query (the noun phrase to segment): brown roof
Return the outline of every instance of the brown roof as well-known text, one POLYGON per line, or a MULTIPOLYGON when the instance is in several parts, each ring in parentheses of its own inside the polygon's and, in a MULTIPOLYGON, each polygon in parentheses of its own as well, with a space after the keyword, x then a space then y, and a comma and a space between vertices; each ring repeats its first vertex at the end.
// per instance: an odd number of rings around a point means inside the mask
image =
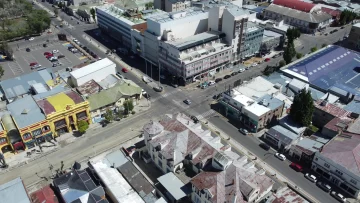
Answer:
POLYGON ((102 89, 102 88, 98 83, 93 80, 91 80, 81 85, 76 88, 78 92, 82 95, 87 95, 85 94, 89 95, 100 92, 102 89))
POLYGON ((349 124, 349 126, 346 131, 352 133, 356 134, 360 134, 360 118, 359 118, 354 121, 352 122, 354 123, 349 124))
POLYGON ((337 132, 339 130, 343 130, 347 128, 353 121, 353 119, 346 117, 345 118, 343 117, 341 118, 335 117, 324 126, 326 128, 333 131, 337 132))
POLYGON ((329 103, 325 104, 327 105, 322 105, 323 100, 317 100, 314 104, 315 108, 316 108, 323 111, 328 113, 334 116, 335 117, 344 118, 342 117, 347 117, 351 112, 345 110, 333 104, 329 103))
POLYGON ((345 132, 341 134, 336 136, 327 144, 323 148, 321 154, 336 163, 342 166, 356 175, 360 175, 360 135, 345 132))
POLYGON ((58 200, 54 193, 54 192, 50 187, 49 185, 44 187, 39 190, 36 191, 30 195, 31 197, 32 203, 45 203, 43 202, 50 203, 58 203, 58 200))

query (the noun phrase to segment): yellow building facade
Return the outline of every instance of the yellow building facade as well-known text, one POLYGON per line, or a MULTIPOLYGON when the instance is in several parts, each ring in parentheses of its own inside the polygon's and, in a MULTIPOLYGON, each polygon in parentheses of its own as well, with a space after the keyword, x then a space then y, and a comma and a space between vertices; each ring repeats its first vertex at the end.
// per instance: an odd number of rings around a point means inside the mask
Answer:
POLYGON ((87 121, 90 125, 91 123, 90 110, 89 106, 89 102, 85 100, 76 92, 72 90, 67 90, 67 91, 36 101, 38 105, 44 113, 51 129, 55 133, 55 137, 67 132, 72 132, 73 130, 77 130, 77 122, 81 120, 87 121))

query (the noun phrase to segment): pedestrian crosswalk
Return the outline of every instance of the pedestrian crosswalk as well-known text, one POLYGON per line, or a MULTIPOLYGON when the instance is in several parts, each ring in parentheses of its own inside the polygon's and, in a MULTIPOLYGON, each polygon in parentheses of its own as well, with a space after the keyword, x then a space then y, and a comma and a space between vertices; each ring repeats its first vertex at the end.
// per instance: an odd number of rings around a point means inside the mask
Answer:
POLYGON ((199 120, 202 120, 207 118, 216 113, 217 112, 211 109, 205 112, 200 115, 199 115, 195 117, 199 120))
POLYGON ((163 94, 161 94, 161 95, 150 99, 151 102, 155 102, 160 99, 163 98, 165 98, 171 95, 175 94, 180 91, 183 91, 179 88, 172 91, 168 92, 167 92, 163 94))

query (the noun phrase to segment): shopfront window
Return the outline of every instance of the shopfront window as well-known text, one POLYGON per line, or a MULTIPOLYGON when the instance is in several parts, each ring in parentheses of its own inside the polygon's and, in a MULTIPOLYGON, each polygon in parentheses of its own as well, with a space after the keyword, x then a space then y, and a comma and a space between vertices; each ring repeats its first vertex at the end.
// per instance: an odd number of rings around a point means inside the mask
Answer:
POLYGON ((64 119, 54 122, 55 128, 58 129, 66 126, 66 122, 65 119, 64 119))
POLYGON ((0 145, 5 144, 7 141, 7 139, 3 137, 4 138, 0 138, 0 145))
POLYGON ((50 131, 50 126, 47 125, 42 127, 42 132, 44 133, 50 131))
POLYGON ((38 129, 37 129, 33 131, 32 132, 32 133, 34 137, 38 136, 42 134, 42 130, 40 128, 38 129))
POLYGON ((87 117, 86 111, 82 111, 84 112, 77 113, 76 116, 78 120, 86 119, 87 117))
POLYGON ((23 139, 26 140, 28 140, 32 138, 31 134, 29 132, 27 133, 26 133, 23 135, 23 139))

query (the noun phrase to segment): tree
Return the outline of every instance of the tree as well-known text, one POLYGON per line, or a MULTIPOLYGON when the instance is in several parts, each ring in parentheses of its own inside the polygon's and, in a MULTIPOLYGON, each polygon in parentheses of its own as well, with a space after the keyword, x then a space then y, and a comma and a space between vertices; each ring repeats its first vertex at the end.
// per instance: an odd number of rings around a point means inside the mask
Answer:
POLYGON ((297 59, 299 59, 303 57, 303 54, 301 53, 297 53, 296 56, 297 59))
POLYGON ((84 121, 85 120, 81 120, 77 122, 78 132, 82 134, 86 132, 86 131, 89 127, 89 126, 88 122, 84 121))
POLYGON ((55 9, 53 10, 56 17, 58 16, 58 12, 59 12, 57 8, 53 8, 55 9))
POLYGON ((95 23, 96 21, 96 12, 94 8, 91 8, 90 11, 90 13, 94 21, 95 23))
POLYGON ((299 93, 295 95, 290 111, 290 115, 293 120, 305 126, 309 126, 311 123, 314 110, 314 105, 313 100, 311 96, 311 92, 306 90, 307 89, 302 89, 299 93))
POLYGON ((123 106, 125 110, 125 114, 128 114, 134 109, 133 100, 131 99, 127 100, 123 103, 123 106))
POLYGON ((312 47, 311 50, 312 53, 317 51, 318 50, 317 47, 312 47))
POLYGON ((288 28, 286 35, 288 40, 288 44, 294 43, 293 42, 294 40, 300 37, 301 33, 299 29, 295 28, 290 28, 289 30, 288 28))
POLYGON ((293 43, 289 43, 284 52, 283 57, 286 63, 287 64, 291 63, 292 59, 296 54, 296 53, 293 43))
POLYGON ((153 2, 150 2, 145 4, 146 10, 153 8, 153 2))
POLYGON ((106 113, 105 114, 105 120, 109 122, 112 122, 114 119, 114 115, 112 110, 111 109, 107 109, 106 113))
POLYGON ((58 6, 61 10, 64 6, 64 3, 60 2, 59 1, 58 6))
POLYGON ((282 67, 286 65, 286 62, 283 60, 282 59, 279 63, 279 67, 282 67))
POLYGON ((2 66, 0 64, 0 79, 4 74, 4 70, 2 66))

